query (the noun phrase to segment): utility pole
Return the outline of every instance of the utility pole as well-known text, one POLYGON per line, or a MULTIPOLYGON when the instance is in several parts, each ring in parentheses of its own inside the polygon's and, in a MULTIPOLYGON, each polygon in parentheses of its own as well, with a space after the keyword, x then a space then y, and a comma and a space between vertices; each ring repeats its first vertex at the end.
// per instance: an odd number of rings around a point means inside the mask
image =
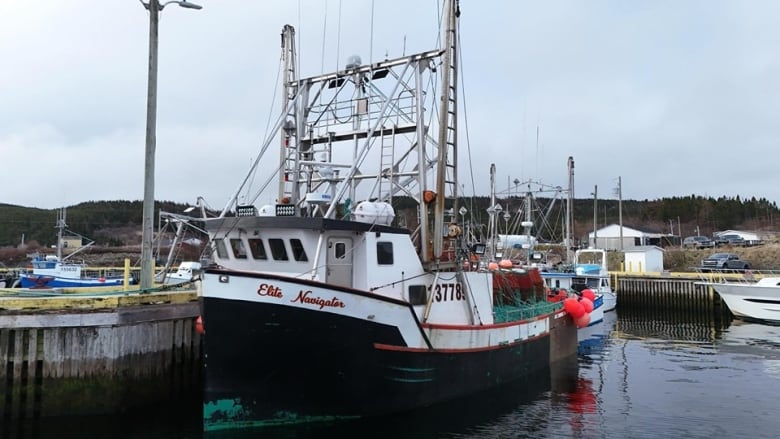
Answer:
POLYGON ((159 14, 167 4, 175 3, 182 7, 190 9, 201 9, 201 6, 183 0, 179 1, 170 1, 160 4, 159 0, 149 0, 148 3, 140 2, 149 12, 149 50, 148 73, 147 111, 146 128, 143 213, 142 218, 142 244, 140 286, 141 290, 152 288, 154 275, 153 271, 152 250, 153 245, 155 164, 156 140, 157 95, 158 45, 158 32, 159 14))
POLYGON ((594 185, 594 190, 593 194, 594 198, 594 208, 593 219, 594 235, 593 248, 597 248, 597 196, 598 198, 597 191, 597 185, 594 185))
POLYGON ((574 160, 572 156, 569 156, 567 161, 568 173, 568 188, 566 210, 566 220, 565 231, 566 235, 565 242, 567 263, 571 263, 573 260, 573 241, 572 237, 574 234, 573 226, 574 174, 574 160))
POLYGON ((682 245, 682 228, 680 228, 680 218, 678 215, 677 220, 677 233, 681 234, 680 235, 680 245, 682 245))
POLYGON ((622 253, 623 249, 623 228, 622 205, 622 180, 620 176, 618 178, 618 186, 619 212, 619 249, 622 253))
POLYGON ((153 266, 152 255, 154 212, 154 200, 156 137, 157 89, 158 26, 160 6, 158 0, 149 0, 149 3, 145 5, 149 12, 149 48, 147 108, 145 154, 144 193, 142 216, 142 241, 140 289, 150 289, 153 285, 153 266))

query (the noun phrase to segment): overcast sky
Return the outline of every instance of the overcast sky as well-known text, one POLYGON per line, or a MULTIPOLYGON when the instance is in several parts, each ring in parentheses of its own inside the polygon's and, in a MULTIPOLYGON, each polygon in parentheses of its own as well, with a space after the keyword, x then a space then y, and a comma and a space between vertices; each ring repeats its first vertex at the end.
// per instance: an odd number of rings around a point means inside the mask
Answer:
MULTIPOLYGON (((575 198, 589 198, 596 184, 600 198, 616 198, 617 177, 622 177, 623 199, 651 199, 686 195, 760 197, 780 202, 780 151, 780 1, 726 1, 569 1, 461 0, 462 61, 469 144, 475 154, 472 161, 478 195, 487 195, 489 163, 497 163, 497 181, 537 179, 552 185, 567 186, 567 156, 575 159, 575 198)), ((276 1, 200 0, 202 11, 166 6, 160 22, 156 180, 156 199, 192 203, 201 195, 213 207, 222 207, 238 186, 264 139, 269 118, 277 116, 279 103, 273 100, 280 57, 280 32, 285 23, 296 27, 302 77, 343 68, 348 55, 359 54, 364 62, 434 49, 438 33, 437 0, 298 0, 276 1)), ((149 14, 137 0, 0 0, 0 202, 30 207, 57 208, 87 201, 143 199, 149 14)), ((465 146, 465 124, 461 125, 461 151, 465 146)))

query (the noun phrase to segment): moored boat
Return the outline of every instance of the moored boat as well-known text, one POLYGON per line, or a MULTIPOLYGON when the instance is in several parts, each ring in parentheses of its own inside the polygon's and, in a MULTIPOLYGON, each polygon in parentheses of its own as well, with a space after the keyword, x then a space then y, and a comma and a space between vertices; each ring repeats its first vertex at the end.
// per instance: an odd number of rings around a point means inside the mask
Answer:
MULTIPOLYGON (((201 302, 205 335, 204 430, 268 426, 349 419, 416 409, 511 383, 577 354, 576 325, 560 302, 549 302, 538 269, 465 269, 474 254, 455 213, 463 217, 468 212, 457 205, 457 93, 457 2, 445 1, 444 48, 367 65, 351 63, 342 71, 305 79, 285 78, 285 110, 275 126, 281 133, 277 203, 256 208, 253 204, 236 204, 236 194, 220 216, 203 220, 213 250, 213 265, 205 269, 201 302), (402 194, 417 202, 414 218, 397 219, 392 197, 402 194), (444 99, 423 88, 437 75, 444 99), (357 154, 339 164, 335 152, 342 148, 357 154), (438 104, 438 124, 427 109, 438 104), (346 107, 356 112, 334 117, 346 107), (366 156, 376 159, 372 167, 366 156)), ((293 28, 285 26, 282 39, 286 73, 294 72, 293 28)))
POLYGON ((727 282, 725 281, 708 283, 719 295, 734 316, 742 320, 758 322, 775 325, 780 325, 780 277, 763 277, 756 282, 748 281, 727 282))
POLYGON ((602 296, 604 304, 604 311, 610 311, 615 309, 617 305, 617 296, 610 283, 607 260, 607 253, 605 249, 589 248, 576 250, 575 255, 574 270, 575 274, 574 281, 574 288, 579 291, 587 288, 593 290, 597 296, 602 296))
POLYGON ((89 247, 92 243, 80 247, 63 257, 64 245, 63 232, 67 229, 65 208, 58 212, 57 226, 58 230, 57 247, 57 255, 34 254, 26 270, 19 273, 19 285, 23 288, 73 288, 123 286, 134 281, 129 275, 121 274, 90 273, 85 264, 72 262, 68 260, 81 251, 89 247))
POLYGON ((607 252, 602 249, 587 248, 576 250, 573 264, 556 270, 549 270, 542 273, 546 286, 554 291, 561 290, 572 291, 580 294, 587 288, 595 293, 594 308, 591 324, 599 322, 603 317, 603 313, 614 310, 617 305, 617 294, 611 287, 607 265, 607 252))

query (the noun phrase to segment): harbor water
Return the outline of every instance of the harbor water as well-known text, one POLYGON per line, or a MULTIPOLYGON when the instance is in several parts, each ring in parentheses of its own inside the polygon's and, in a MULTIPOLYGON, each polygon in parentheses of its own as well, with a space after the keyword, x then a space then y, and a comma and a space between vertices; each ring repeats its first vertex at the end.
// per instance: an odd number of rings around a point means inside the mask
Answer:
POLYGON ((406 414, 347 423, 292 429, 231 431, 200 433, 200 401, 183 401, 175 406, 149 407, 140 413, 127 413, 120 416, 80 417, 3 423, 0 436, 19 438, 201 438, 243 438, 266 437, 295 438, 341 437, 402 438, 662 438, 668 437, 703 438, 774 438, 780 434, 777 399, 780 394, 780 327, 734 321, 718 322, 678 315, 638 313, 619 309, 607 314, 604 322, 591 328, 590 336, 580 344, 580 351, 573 361, 497 391, 406 414))

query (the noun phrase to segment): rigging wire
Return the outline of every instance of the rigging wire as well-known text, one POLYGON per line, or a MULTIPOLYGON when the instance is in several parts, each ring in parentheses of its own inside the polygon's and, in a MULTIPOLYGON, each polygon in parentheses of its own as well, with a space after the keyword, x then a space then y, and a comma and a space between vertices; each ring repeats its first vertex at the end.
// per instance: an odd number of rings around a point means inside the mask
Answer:
POLYGON ((374 10, 375 2, 376 1, 372 0, 371 4, 371 8, 370 31, 369 54, 369 64, 373 64, 373 43, 374 21, 374 10))
POLYGON ((297 42, 298 56, 296 60, 297 64, 297 74, 300 75, 301 71, 300 61, 302 53, 301 38, 301 0, 298 0, 298 24, 296 32, 297 38, 297 42))
POLYGON ((341 18, 342 12, 342 0, 339 0, 339 4, 337 28, 337 36, 336 59, 336 65, 334 70, 338 70, 339 61, 340 41, 341 18))
MULTIPOLYGON (((265 129, 265 137, 269 136, 269 131, 272 114, 275 114, 273 109, 276 104, 276 100, 278 92, 279 82, 281 71, 285 68, 284 63, 284 54, 280 53, 280 63, 274 83, 274 88, 265 129)), ((246 201, 250 200, 249 192, 254 183, 254 179, 257 174, 259 168, 255 168, 252 172, 250 179, 250 183, 246 186, 244 197, 246 201)))
MULTIPOLYGON (((466 93, 464 69, 462 68, 464 64, 460 36, 460 25, 458 21, 458 56, 461 67, 459 71, 460 75, 461 88, 463 107, 463 112, 467 154, 469 162, 469 169, 471 180, 471 189, 472 197, 470 197, 469 206, 469 211, 473 217, 474 213, 473 200, 476 195, 475 180, 473 167, 472 154, 470 146, 470 136, 468 120, 468 115, 466 101, 466 93)), ((481 219, 481 212, 477 219, 481 219)))

